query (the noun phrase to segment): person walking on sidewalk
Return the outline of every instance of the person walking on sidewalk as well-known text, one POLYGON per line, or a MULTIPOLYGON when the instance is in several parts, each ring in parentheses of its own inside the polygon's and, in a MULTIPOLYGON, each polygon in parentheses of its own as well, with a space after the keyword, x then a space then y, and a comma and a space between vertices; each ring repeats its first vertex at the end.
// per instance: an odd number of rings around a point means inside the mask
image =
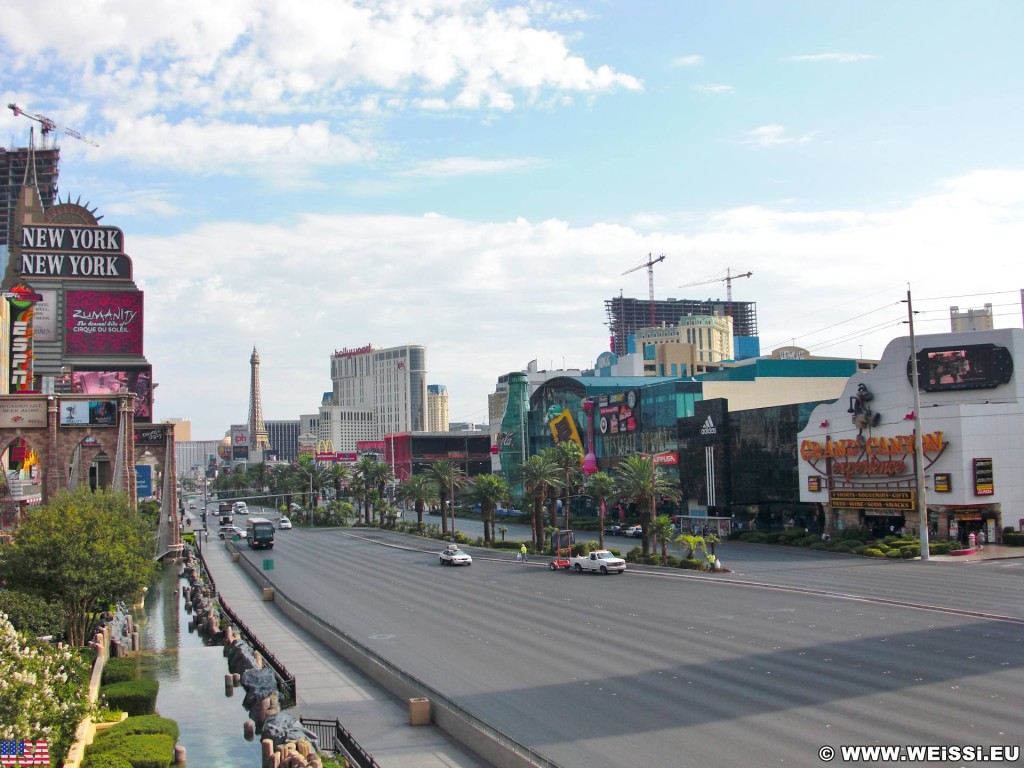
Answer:
POLYGON ((520 558, 523 563, 528 562, 528 551, 525 543, 521 545, 520 552, 520 558))

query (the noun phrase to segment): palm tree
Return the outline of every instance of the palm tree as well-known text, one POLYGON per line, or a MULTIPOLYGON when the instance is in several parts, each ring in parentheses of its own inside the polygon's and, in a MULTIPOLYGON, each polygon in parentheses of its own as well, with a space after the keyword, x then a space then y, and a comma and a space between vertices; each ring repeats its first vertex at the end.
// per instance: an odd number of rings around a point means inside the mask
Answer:
POLYGON ((331 466, 328 472, 329 478, 334 487, 336 500, 342 500, 345 486, 348 484, 351 477, 351 472, 348 466, 339 462, 335 462, 331 466))
POLYGON ((426 474, 434 480, 438 486, 442 516, 442 535, 446 535, 449 531, 446 505, 446 501, 450 503, 451 511, 451 533, 455 533, 454 514, 454 503, 455 489, 465 484, 467 478, 461 468, 451 460, 439 460, 432 463, 426 470, 426 474))
POLYGON ((374 488, 372 478, 374 467, 377 463, 376 459, 370 455, 362 455, 357 462, 352 473, 352 489, 357 501, 357 518, 362 508, 365 525, 370 525, 370 508, 368 494, 374 488))
POLYGON ((467 496, 470 500, 480 503, 483 515, 485 544, 489 544, 495 539, 495 514, 498 504, 508 500, 510 488, 504 478, 499 475, 484 474, 476 477, 467 485, 467 496))
POLYGON ((310 496, 308 504, 309 508, 310 521, 311 523, 316 498, 320 489, 326 484, 327 472, 311 457, 303 454, 292 467, 293 471, 292 478, 293 487, 308 488, 310 496))
POLYGON ((674 525, 671 517, 667 515, 659 515, 651 522, 651 532, 653 537, 660 542, 662 563, 663 565, 667 560, 667 544, 672 539, 674 532, 674 525))
POLYGON ((560 487, 561 481, 561 470, 550 454, 545 451, 526 460, 520 467, 520 474, 527 496, 531 499, 532 511, 533 541, 536 551, 542 551, 544 547, 543 534, 543 503, 548 494, 550 489, 560 487))
POLYGON ((613 478, 609 474, 602 472, 596 472, 587 479, 585 487, 587 494, 593 498, 599 507, 599 547, 604 549, 604 529, 606 514, 606 502, 615 495, 615 491, 613 478))
MULTIPOLYGON (((387 484, 394 479, 394 475, 391 466, 383 462, 378 461, 373 464, 368 479, 372 485, 376 492, 376 500, 382 501, 386 498, 385 491, 387 484)), ((373 510, 375 518, 376 516, 376 503, 373 510)))
POLYGON ((438 500, 438 488, 436 482, 425 474, 417 474, 412 476, 398 487, 398 498, 404 501, 410 501, 414 503, 417 516, 417 530, 423 530, 423 512, 426 505, 438 500))
POLYGON ((658 498, 666 498, 677 499, 682 497, 678 478, 672 478, 660 471, 650 457, 636 455, 624 458, 613 471, 613 476, 617 494, 622 497, 634 500, 639 511, 642 530, 643 556, 649 555, 649 528, 654 519, 655 504, 658 498))
POLYGON ((576 442, 569 440, 558 444, 553 448, 557 463, 562 471, 563 487, 563 508, 566 531, 570 528, 570 499, 573 486, 582 475, 581 469, 583 458, 582 448, 576 442))

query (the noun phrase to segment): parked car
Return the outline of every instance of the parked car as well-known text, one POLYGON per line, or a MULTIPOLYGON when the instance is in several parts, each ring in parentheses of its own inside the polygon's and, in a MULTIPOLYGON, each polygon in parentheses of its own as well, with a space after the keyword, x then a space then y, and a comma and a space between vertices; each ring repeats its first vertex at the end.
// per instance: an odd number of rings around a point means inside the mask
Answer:
POLYGON ((288 517, 281 517, 278 522, 279 529, 284 530, 292 528, 292 523, 288 517))
POLYGON ((623 535, 624 531, 623 526, 616 524, 611 524, 613 525, 606 526, 604 530, 606 535, 617 536, 623 535))
POLYGON ((247 535, 245 530, 233 525, 221 525, 218 530, 218 537, 222 539, 229 538, 233 538, 237 536, 244 539, 247 535))
POLYGON ((472 565, 472 557, 456 545, 448 545, 440 554, 439 557, 440 564, 452 566, 459 565, 472 565))
POLYGON ((193 510, 197 509, 197 505, 194 503, 190 503, 189 505, 189 509, 192 510, 193 510))
POLYGON ((643 530, 641 525, 635 525, 628 528, 623 535, 627 537, 642 538, 643 536, 643 530))

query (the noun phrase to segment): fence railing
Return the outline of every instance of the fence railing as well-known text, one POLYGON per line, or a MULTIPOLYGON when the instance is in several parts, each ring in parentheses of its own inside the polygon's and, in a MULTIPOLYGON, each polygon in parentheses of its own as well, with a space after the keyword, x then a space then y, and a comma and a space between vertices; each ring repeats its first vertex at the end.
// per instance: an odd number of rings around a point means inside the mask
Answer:
POLYGON ((216 597, 222 610, 237 627, 252 647, 259 652, 279 677, 281 685, 287 693, 288 701, 283 703, 283 707, 293 706, 297 701, 297 680, 266 646, 248 627, 229 606, 221 595, 217 592, 215 583, 201 550, 197 554, 203 566, 204 576, 210 585, 211 597, 216 597))
POLYGON ((339 720, 332 720, 300 717, 299 722, 317 737, 320 749, 342 754, 359 768, 381 768, 373 756, 365 751, 356 741, 352 734, 342 726, 339 720))

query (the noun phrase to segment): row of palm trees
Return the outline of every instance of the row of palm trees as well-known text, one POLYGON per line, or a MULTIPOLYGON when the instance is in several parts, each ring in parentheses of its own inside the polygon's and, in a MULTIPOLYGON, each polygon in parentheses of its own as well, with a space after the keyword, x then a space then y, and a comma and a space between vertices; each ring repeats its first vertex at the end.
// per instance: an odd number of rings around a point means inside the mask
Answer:
MULTIPOLYGON (((569 528, 571 521, 571 500, 581 492, 592 499, 599 509, 599 544, 604 547, 604 521, 608 503, 615 500, 636 504, 643 532, 643 554, 649 555, 651 534, 664 541, 660 528, 655 530, 654 506, 658 499, 680 499, 679 481, 658 469, 651 457, 638 455, 625 458, 609 473, 597 472, 585 478, 581 470, 582 452, 575 442, 563 442, 525 460, 519 475, 530 511, 533 547, 538 551, 545 549, 545 526, 569 528), (559 499, 564 520, 557 520, 559 499)), ((310 509, 323 488, 334 487, 336 498, 353 498, 357 518, 369 526, 391 511, 385 491, 395 478, 392 467, 373 456, 363 456, 352 466, 336 463, 325 466, 304 455, 295 464, 270 467, 262 463, 218 477, 211 486, 223 494, 245 495, 253 489, 283 499, 286 504, 310 494, 310 509)), ((422 528, 424 511, 436 504, 442 512, 441 536, 455 533, 455 499, 479 505, 484 524, 484 543, 496 542, 496 513, 499 506, 511 502, 510 485, 499 475, 484 474, 470 479, 456 461, 439 459, 398 486, 397 499, 412 504, 417 516, 417 526, 422 528)))

